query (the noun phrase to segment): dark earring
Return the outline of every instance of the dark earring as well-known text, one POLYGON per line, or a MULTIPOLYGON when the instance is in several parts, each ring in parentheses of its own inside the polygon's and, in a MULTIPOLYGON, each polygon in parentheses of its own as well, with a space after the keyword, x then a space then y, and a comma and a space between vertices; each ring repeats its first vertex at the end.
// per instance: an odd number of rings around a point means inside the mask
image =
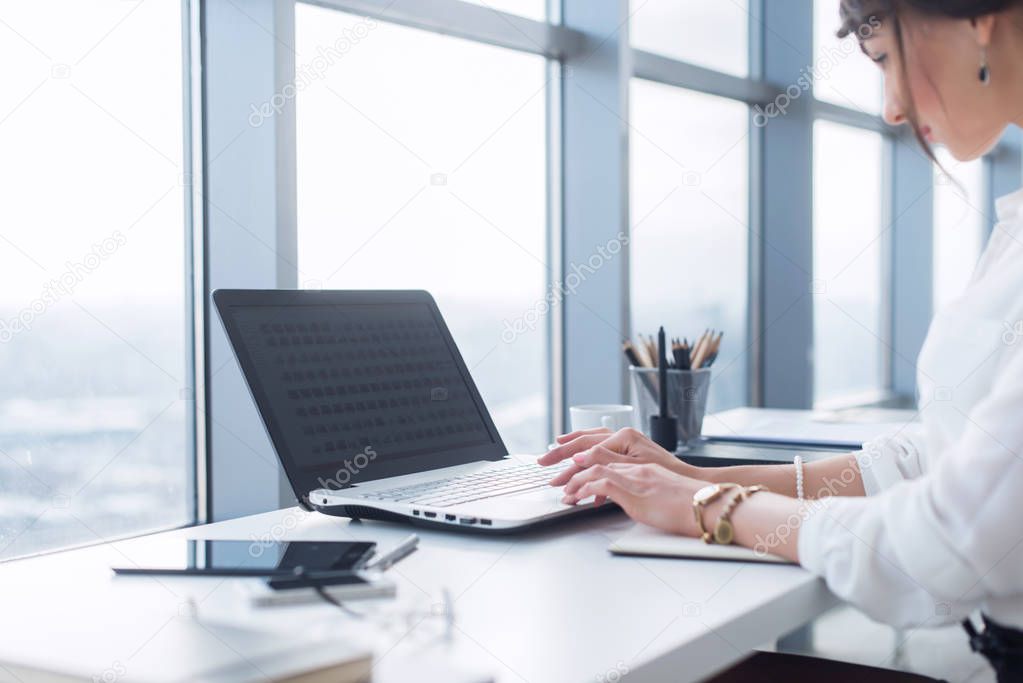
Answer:
POLYGON ((987 59, 986 47, 982 52, 981 63, 978 75, 980 83, 985 86, 989 85, 990 81, 990 71, 987 59))

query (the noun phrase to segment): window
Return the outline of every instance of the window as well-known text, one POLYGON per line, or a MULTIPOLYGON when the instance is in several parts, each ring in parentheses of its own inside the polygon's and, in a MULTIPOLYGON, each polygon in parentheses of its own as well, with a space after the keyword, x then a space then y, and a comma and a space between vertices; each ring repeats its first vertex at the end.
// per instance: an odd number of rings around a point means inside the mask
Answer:
POLYGON ((543 449, 549 438, 546 283, 550 280, 546 241, 545 59, 536 56, 379 22, 366 29, 360 17, 300 4, 295 10, 298 55, 315 55, 319 45, 331 45, 339 35, 365 36, 337 63, 297 97, 298 243, 300 282, 305 287, 427 289, 435 296, 509 450, 532 453, 543 449))
POLYGON ((709 327, 725 331, 721 354, 715 365, 708 409, 714 411, 747 403, 748 354, 746 326, 748 291, 748 165, 748 108, 742 103, 633 78, 631 89, 630 183, 632 329, 639 333, 655 333, 661 324, 671 336, 694 336, 709 327))
POLYGON ((818 120, 814 125, 813 209, 814 331, 814 403, 860 395, 871 396, 884 389, 883 364, 886 331, 884 323, 883 260, 889 235, 882 227, 883 192, 882 188, 883 140, 880 134, 818 120))
POLYGON ((982 159, 964 163, 956 162, 943 147, 935 151, 939 162, 948 172, 948 176, 936 167, 934 185, 934 230, 933 293, 935 311, 954 300, 966 287, 985 243, 984 171, 982 159))
POLYGON ((699 0, 631 0, 630 41, 634 48, 659 54, 738 76, 746 76, 749 72, 748 57, 749 47, 748 28, 750 19, 747 0, 735 0, 728 2, 706 2, 699 0))
POLYGON ((547 18, 546 0, 465 0, 470 3, 481 5, 494 10, 519 15, 539 21, 543 21, 547 18))
POLYGON ((814 80, 814 94, 817 99, 872 114, 880 114, 882 101, 882 83, 880 69, 862 54, 855 35, 840 40, 836 35, 840 22, 837 3, 833 0, 814 0, 814 63, 806 67, 814 80))
POLYGON ((0 146, 4 151, 0 182, 3 188, 0 290, 5 312, 0 321, 0 369, 4 378, 0 419, 0 559, 190 522, 194 516, 193 457, 187 329, 186 238, 182 181, 183 166, 181 2, 131 4, 113 0, 5 3, 0 28, 0 68, 5 86, 0 93, 0 146))

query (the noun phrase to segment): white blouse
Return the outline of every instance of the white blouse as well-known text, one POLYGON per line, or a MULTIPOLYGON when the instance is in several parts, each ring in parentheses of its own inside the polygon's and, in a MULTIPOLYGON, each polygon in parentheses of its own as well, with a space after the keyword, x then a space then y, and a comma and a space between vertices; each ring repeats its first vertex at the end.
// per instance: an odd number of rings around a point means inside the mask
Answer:
POLYGON ((876 619, 898 626, 934 626, 960 619, 978 608, 1002 624, 1023 629, 1023 194, 1022 190, 997 200, 998 223, 963 295, 935 315, 917 364, 920 421, 870 443, 857 456, 868 498, 833 497, 812 508, 800 529, 799 554, 803 566, 824 577, 831 591, 876 619))

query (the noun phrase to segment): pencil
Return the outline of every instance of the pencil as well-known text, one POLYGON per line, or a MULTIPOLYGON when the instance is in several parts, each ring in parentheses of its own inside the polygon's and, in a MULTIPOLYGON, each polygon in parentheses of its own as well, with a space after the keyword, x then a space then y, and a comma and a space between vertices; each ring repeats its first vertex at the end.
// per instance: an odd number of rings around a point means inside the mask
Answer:
POLYGON ((700 356, 706 339, 706 332, 700 336, 694 344, 691 351, 690 360, 691 369, 698 369, 699 367, 700 356))
POLYGON ((633 348, 640 362, 640 367, 654 367, 645 344, 642 339, 642 335, 639 335, 640 339, 639 343, 634 345, 630 344, 633 348))
MULTIPOLYGON (((643 364, 634 347, 630 341, 627 340, 623 342, 623 350, 628 361, 634 367, 641 368, 648 367, 643 364)), ((641 380, 645 386, 651 397, 655 401, 659 400, 656 389, 651 378, 648 373, 642 372, 640 374, 641 380)))
POLYGON ((643 343, 648 358, 651 359, 650 367, 657 367, 657 352, 656 347, 651 337, 644 338, 644 335, 639 335, 640 339, 643 343))
POLYGON ((638 367, 643 367, 643 363, 636 353, 632 343, 627 340, 623 342, 623 351, 631 366, 638 367))
POLYGON ((719 332, 711 347, 710 355, 705 362, 706 367, 711 366, 718 356, 723 335, 723 332, 719 332))
POLYGON ((711 342, 712 331, 708 330, 701 338, 699 342, 692 358, 692 369, 697 369, 701 368, 703 363, 709 354, 709 349, 711 342))

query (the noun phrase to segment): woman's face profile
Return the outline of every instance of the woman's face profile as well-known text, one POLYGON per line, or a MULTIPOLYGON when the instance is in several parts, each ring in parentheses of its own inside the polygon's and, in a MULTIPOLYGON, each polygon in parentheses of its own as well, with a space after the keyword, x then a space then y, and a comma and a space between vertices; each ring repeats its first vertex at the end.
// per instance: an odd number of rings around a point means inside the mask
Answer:
POLYGON ((891 22, 886 21, 862 39, 863 51, 882 69, 884 80, 884 119, 891 125, 906 124, 910 100, 915 108, 918 128, 928 142, 945 146, 956 160, 967 161, 980 157, 996 144, 1007 124, 1015 117, 1006 114, 1008 86, 1017 73, 1006 74, 1007 63, 998 59, 1003 54, 992 41, 1009 39, 1012 31, 994 26, 997 21, 1007 22, 1006 15, 983 17, 975 22, 925 16, 910 12, 900 15, 905 59, 905 70, 891 22), (985 58, 989 64, 991 82, 985 86, 978 75, 985 58))

